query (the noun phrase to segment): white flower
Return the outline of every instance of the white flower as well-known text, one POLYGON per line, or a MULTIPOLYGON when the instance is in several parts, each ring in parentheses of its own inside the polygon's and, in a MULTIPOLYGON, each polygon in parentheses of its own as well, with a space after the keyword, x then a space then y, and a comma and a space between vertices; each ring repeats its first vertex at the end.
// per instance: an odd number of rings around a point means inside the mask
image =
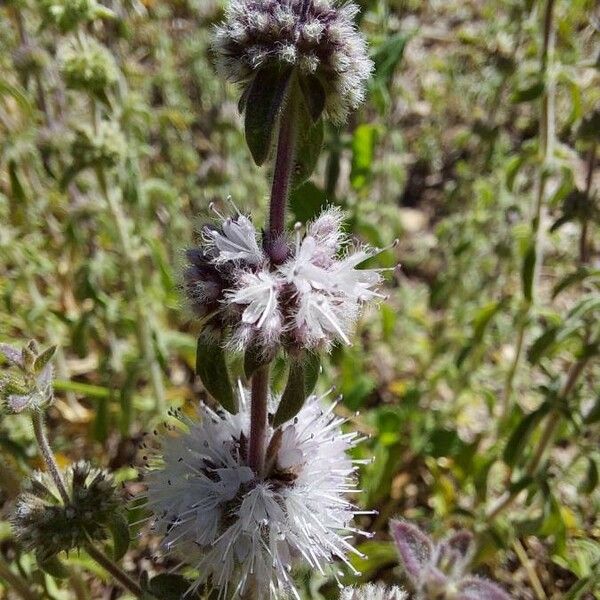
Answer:
POLYGON ((240 323, 234 328, 231 345, 242 350, 255 336, 263 347, 269 347, 277 342, 283 330, 283 324, 278 302, 278 279, 267 270, 256 273, 241 271, 236 278, 237 284, 235 288, 227 292, 224 302, 245 307, 242 313, 240 323))
POLYGON ((364 586, 356 588, 345 588, 342 592, 340 600, 407 600, 408 597, 405 591, 396 586, 392 587, 386 587, 383 585, 368 584, 364 586))
POLYGON ((206 244, 217 251, 212 261, 216 264, 232 261, 243 261, 251 265, 258 265, 265 261, 265 255, 258 245, 257 238, 257 232, 251 221, 243 215, 238 215, 237 217, 224 219, 220 230, 208 228, 204 233, 206 244))
POLYGON ((240 388, 240 412, 235 415, 214 412, 205 406, 201 406, 199 421, 187 421, 187 431, 178 436, 165 438, 163 457, 147 474, 147 503, 155 515, 154 528, 164 535, 163 546, 200 572, 194 588, 205 584, 218 591, 219 598, 241 598, 254 580, 263 587, 260 597, 265 599, 288 593, 299 599, 289 572, 300 561, 321 572, 335 558, 347 563, 346 552, 354 552, 348 540, 351 533, 350 523, 356 511, 344 494, 355 489, 354 473, 357 468, 345 453, 357 442, 357 433, 341 433, 342 420, 333 415, 332 408, 324 409, 321 398, 311 396, 294 421, 286 425, 267 455, 268 472, 260 477, 246 465, 247 440, 249 433, 249 408, 244 390, 240 388))

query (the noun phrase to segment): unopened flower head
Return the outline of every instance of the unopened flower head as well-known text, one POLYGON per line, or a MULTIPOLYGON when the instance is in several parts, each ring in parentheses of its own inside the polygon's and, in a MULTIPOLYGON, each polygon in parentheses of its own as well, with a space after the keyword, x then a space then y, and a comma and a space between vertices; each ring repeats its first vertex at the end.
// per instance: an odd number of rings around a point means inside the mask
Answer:
POLYGON ((354 22, 358 9, 354 4, 325 0, 233 0, 228 8, 225 21, 217 30, 215 47, 221 72, 229 79, 248 85, 258 71, 266 67, 294 68, 300 77, 313 78, 319 81, 326 96, 325 104, 329 115, 335 122, 343 122, 351 109, 356 108, 363 100, 366 81, 372 70, 372 63, 368 56, 365 39, 357 30, 354 22))
POLYGON ((108 527, 121 505, 112 477, 105 471, 91 467, 89 463, 81 461, 68 468, 65 474, 66 487, 69 493, 69 504, 64 504, 53 481, 48 474, 40 472, 34 473, 28 488, 19 498, 11 521, 18 540, 26 549, 35 551, 42 560, 49 558, 61 552, 80 547, 90 539, 96 541, 106 539, 108 532, 108 527))
POLYGON ((42 410, 53 402, 53 367, 51 361, 57 347, 52 347, 40 352, 35 342, 31 341, 21 349, 5 344, 0 344, 0 353, 8 363, 9 368, 6 374, 0 375, 0 395, 7 410, 13 413, 18 413, 27 410, 42 410))
POLYGON ((164 535, 163 547, 197 569, 200 575, 195 587, 206 584, 223 598, 242 598, 253 580, 261 586, 261 598, 270 598, 277 594, 288 593, 299 599, 289 572, 299 560, 320 571, 333 559, 337 558, 347 563, 346 552, 354 552, 347 540, 354 530, 349 525, 356 511, 344 494, 355 489, 354 473, 357 467, 345 452, 357 442, 357 433, 341 433, 342 420, 333 415, 332 406, 324 409, 321 398, 311 396, 294 420, 275 433, 270 427, 267 433, 270 440, 264 473, 255 473, 248 465, 247 454, 250 423, 250 409, 245 390, 240 387, 240 411, 235 415, 214 412, 206 406, 201 407, 198 422, 181 417, 188 431, 163 440, 162 458, 156 456, 147 474, 147 503, 155 516, 153 528, 164 535))
POLYGON ((101 120, 96 129, 83 125, 76 128, 75 135, 71 144, 71 153, 74 164, 81 168, 95 166, 100 166, 104 168, 111 168, 117 165, 124 156, 127 148, 125 139, 117 123, 111 121, 101 120))
POLYGON ((106 89, 114 85, 118 78, 118 71, 113 56, 107 48, 92 38, 86 38, 83 48, 77 42, 71 41, 61 49, 61 73, 68 88, 86 92, 92 95, 100 95, 105 93, 106 89))
POLYGON ((408 597, 405 591, 396 586, 391 587, 387 587, 381 584, 368 584, 363 586, 354 588, 345 588, 342 592, 340 600, 407 600, 408 597))
POLYGON ((410 581, 413 585, 417 594, 417 600, 509 600, 508 594, 498 585, 484 578, 469 575, 469 568, 475 549, 473 536, 469 531, 461 530, 453 533, 436 543, 416 526, 406 521, 391 521, 391 532, 399 552, 401 562, 410 581))
POLYGON ((57 26, 61 32, 65 33, 74 29, 78 26, 86 23, 96 18, 102 18, 115 16, 112 11, 93 0, 42 0, 40 3, 44 23, 48 23, 57 26))
POLYGON ((241 351, 254 344, 268 351, 278 344, 295 349, 329 348, 334 341, 349 343, 352 329, 364 305, 369 301, 383 297, 376 291, 383 280, 379 269, 359 269, 361 264, 379 252, 371 248, 352 248, 343 229, 343 213, 335 208, 329 208, 307 226, 303 236, 298 226, 295 243, 286 245, 286 259, 274 262, 263 249, 261 237, 249 219, 243 215, 223 220, 219 227, 204 229, 202 246, 188 251, 189 266, 184 275, 186 292, 191 305, 199 316, 212 318, 222 326, 230 329, 229 345, 241 351))

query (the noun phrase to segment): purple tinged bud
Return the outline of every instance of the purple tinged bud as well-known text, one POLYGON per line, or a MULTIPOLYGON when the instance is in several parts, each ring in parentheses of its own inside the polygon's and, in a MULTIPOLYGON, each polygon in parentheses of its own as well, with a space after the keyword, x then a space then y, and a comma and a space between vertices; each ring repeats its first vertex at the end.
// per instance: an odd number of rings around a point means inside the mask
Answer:
POLYGON ((406 521, 392 521, 391 526, 391 532, 399 552, 401 560, 409 578, 415 586, 418 582, 426 566, 430 561, 433 555, 434 547, 432 540, 417 527, 406 521))

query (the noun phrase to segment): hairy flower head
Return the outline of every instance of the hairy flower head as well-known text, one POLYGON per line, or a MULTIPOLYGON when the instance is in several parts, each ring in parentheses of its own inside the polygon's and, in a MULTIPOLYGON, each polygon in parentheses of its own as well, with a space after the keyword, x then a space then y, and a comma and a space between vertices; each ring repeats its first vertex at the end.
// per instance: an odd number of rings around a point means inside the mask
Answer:
POLYGON ((383 280, 379 269, 360 269, 361 264, 379 252, 371 248, 353 248, 343 230, 343 213, 335 208, 329 208, 307 226, 304 235, 297 227, 295 244, 284 243, 283 260, 274 261, 263 249, 262 237, 247 217, 222 218, 220 226, 204 228, 202 245, 187 252, 189 266, 184 274, 185 290, 192 307, 199 316, 210 319, 220 329, 229 329, 229 346, 242 351, 254 344, 268 352, 279 344, 292 349, 329 348, 334 341, 350 344, 351 331, 364 305, 370 301, 383 297, 376 291, 383 280))
POLYGON ((26 549, 35 551, 42 561, 50 558, 62 551, 67 551, 82 546, 90 539, 96 541, 106 539, 109 527, 119 510, 121 503, 111 476, 105 471, 91 467, 89 463, 81 461, 66 469, 65 477, 69 498, 68 504, 63 503, 54 483, 48 474, 40 472, 34 473, 27 489, 19 497, 11 522, 17 538, 26 549))
POLYGON ((227 10, 225 22, 217 29, 215 45, 220 70, 228 79, 248 85, 259 70, 270 67, 294 68, 305 85, 312 86, 317 82, 325 97, 325 107, 331 119, 338 123, 343 122, 351 109, 355 108, 363 101, 365 84, 372 70, 372 63, 368 56, 366 42, 354 25, 358 9, 354 4, 325 0, 233 0, 227 10))
POLYGON ((342 420, 333 416, 332 407, 324 408, 320 397, 310 397, 295 419, 276 432, 270 427, 265 473, 255 473, 247 464, 250 410, 245 391, 240 387, 240 411, 236 415, 214 412, 203 404, 197 421, 185 420, 187 431, 164 439, 162 455, 147 473, 147 502, 154 515, 154 528, 164 536, 163 547, 196 568, 200 575, 194 587, 205 585, 216 590, 220 598, 241 598, 253 579, 263 586, 260 597, 266 599, 281 593, 291 593, 298 598, 289 572, 298 561, 320 571, 334 558, 347 562, 346 553, 353 550, 347 540, 352 531, 349 525, 356 511, 344 495, 355 488, 354 474, 356 467, 345 452, 357 442, 357 433, 341 433, 342 420))
POLYGON ((20 350, 7 344, 0 344, 0 353, 8 363, 10 367, 6 374, 0 375, 0 395, 8 412, 19 413, 28 410, 40 410, 46 408, 53 400, 53 369, 51 361, 57 347, 52 347, 40 352, 35 342, 31 341, 20 350))

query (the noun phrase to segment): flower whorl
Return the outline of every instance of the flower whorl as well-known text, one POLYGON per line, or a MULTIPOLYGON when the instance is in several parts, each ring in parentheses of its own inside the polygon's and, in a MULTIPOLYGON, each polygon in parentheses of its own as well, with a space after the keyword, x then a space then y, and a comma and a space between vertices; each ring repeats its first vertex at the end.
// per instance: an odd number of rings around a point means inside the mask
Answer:
POLYGON ((258 233, 249 219, 242 215, 222 220, 220 227, 205 227, 201 246, 187 251, 189 265, 184 274, 185 290, 192 309, 216 329, 229 328, 228 346, 244 351, 254 344, 268 354, 279 345, 289 349, 328 349, 336 339, 350 345, 349 334, 364 304, 380 296, 376 290, 383 279, 378 269, 360 269, 360 264, 377 254, 377 250, 369 248, 349 249, 349 240, 343 229, 343 214, 339 209, 329 208, 307 225, 304 237, 297 229, 295 245, 285 246, 285 259, 279 264, 275 263, 261 247, 258 233))
POLYGON ((215 47, 219 68, 223 75, 233 81, 248 85, 259 70, 271 66, 296 68, 300 77, 313 77, 320 83, 325 94, 325 105, 330 118, 337 123, 344 122, 350 110, 356 108, 363 101, 365 84, 372 70, 372 62, 368 56, 366 43, 362 35, 357 31, 354 21, 359 9, 352 3, 342 4, 325 0, 234 0, 227 9, 225 22, 217 29, 215 47))
MULTIPOLYGON (((219 598, 242 598, 254 579, 260 586, 260 598, 267 599, 289 593, 299 600, 289 571, 301 560, 321 572, 326 564, 337 558, 347 563, 346 552, 355 552, 347 540, 355 508, 343 495, 355 489, 354 473, 357 467, 345 452, 359 441, 355 432, 344 433, 339 429, 343 421, 332 413, 332 406, 324 409, 321 398, 310 396, 295 419, 276 431, 269 427, 267 433, 270 440, 265 469, 258 475, 248 465, 248 439, 250 432, 250 404, 246 399, 247 392, 240 387, 240 411, 235 415, 225 412, 216 413, 202 404, 198 421, 180 417, 188 430, 180 435, 166 437, 162 442, 162 458, 151 464, 146 477, 148 485, 147 502, 155 517, 153 529, 164 535, 163 547, 198 569, 199 575, 196 586, 206 585, 216 590, 219 598)), ((271 409, 278 403, 271 397, 271 409)))
POLYGON ((34 550, 42 560, 47 560, 62 551, 67 551, 85 545, 89 539, 96 541, 106 539, 110 525, 121 507, 121 501, 117 493, 113 479, 106 471, 95 468, 85 461, 81 461, 69 467, 65 474, 66 485, 69 492, 69 504, 64 504, 61 500, 55 484, 48 474, 40 472, 34 473, 27 488, 19 498, 11 521, 17 538, 26 549, 34 550))

